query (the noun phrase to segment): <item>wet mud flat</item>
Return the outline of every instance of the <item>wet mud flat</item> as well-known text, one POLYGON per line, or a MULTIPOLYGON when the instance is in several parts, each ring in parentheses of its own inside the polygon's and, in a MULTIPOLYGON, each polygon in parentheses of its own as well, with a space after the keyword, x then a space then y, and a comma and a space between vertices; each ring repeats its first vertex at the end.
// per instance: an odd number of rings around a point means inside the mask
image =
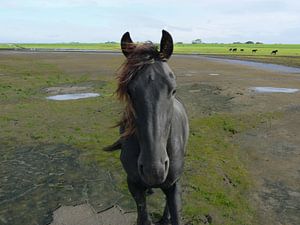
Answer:
MULTIPOLYGON (((104 225, 113 223, 115 218, 130 224, 135 218, 135 206, 126 188, 126 176, 121 170, 117 152, 111 155, 102 152, 101 148, 110 143, 118 137, 116 130, 109 128, 119 119, 121 106, 116 102, 113 93, 115 89, 115 75, 124 58, 118 54, 80 53, 0 53, 0 97, 1 110, 0 121, 2 126, 0 148, 1 157, 0 170, 0 224, 72 224, 72 216, 80 212, 86 225, 102 221, 104 225), (100 97, 62 101, 50 101, 45 98, 56 94, 100 93, 100 97)), ((299 92, 291 93, 258 93, 250 90, 251 87, 300 88, 300 75, 293 73, 261 69, 254 67, 212 60, 200 57, 174 56, 169 63, 177 77, 178 97, 185 103, 191 123, 191 135, 186 164, 186 171, 182 179, 185 224, 236 224, 299 224, 299 152, 299 119, 299 92), (244 196, 238 193, 243 193, 244 171, 239 167, 246 167, 249 182, 253 183, 244 196), (249 206, 236 200, 241 197, 250 202, 252 210, 247 211, 249 206), (234 125, 241 120, 247 123, 247 129, 234 125), (236 152, 230 152, 231 148, 238 149, 238 158, 236 152), (265 114, 267 119, 259 120, 260 116, 265 114)), ((161 194, 158 199, 150 199, 154 218, 159 218, 163 205, 161 194)))
POLYGON ((101 169, 98 165, 84 165, 80 162, 79 157, 80 151, 70 146, 62 144, 50 145, 42 145, 11 148, 8 155, 3 143, 0 148, 0 152, 2 156, 0 163, 0 180, 1 184, 0 201, 0 218, 1 224, 51 224, 53 212, 62 205, 75 205, 88 203, 94 208, 95 212, 104 211, 109 208, 114 204, 118 204, 124 196, 117 190, 116 183, 108 170, 101 169))
POLYGON ((240 146, 245 150, 244 160, 251 170, 253 178, 257 188, 252 194, 253 199, 259 209, 259 214, 262 224, 300 224, 300 218, 299 214, 300 210, 300 171, 298 166, 300 161, 300 153, 299 149, 300 143, 299 134, 299 125, 300 110, 299 105, 292 105, 283 109, 282 119, 273 121, 271 120, 266 124, 243 134, 238 140, 240 146))

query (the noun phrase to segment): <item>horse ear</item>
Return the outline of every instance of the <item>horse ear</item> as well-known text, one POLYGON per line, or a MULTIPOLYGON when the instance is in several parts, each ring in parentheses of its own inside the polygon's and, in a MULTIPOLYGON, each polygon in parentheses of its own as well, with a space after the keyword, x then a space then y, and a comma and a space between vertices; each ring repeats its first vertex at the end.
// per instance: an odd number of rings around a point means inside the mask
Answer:
POLYGON ((173 41, 172 37, 167 31, 163 30, 162 31, 162 36, 160 44, 160 55, 162 59, 169 59, 171 56, 173 52, 173 41))
POLYGON ((129 32, 125 32, 127 33, 124 33, 121 39, 121 47, 122 51, 125 56, 125 57, 129 57, 128 56, 132 51, 135 47, 132 40, 131 39, 129 32))

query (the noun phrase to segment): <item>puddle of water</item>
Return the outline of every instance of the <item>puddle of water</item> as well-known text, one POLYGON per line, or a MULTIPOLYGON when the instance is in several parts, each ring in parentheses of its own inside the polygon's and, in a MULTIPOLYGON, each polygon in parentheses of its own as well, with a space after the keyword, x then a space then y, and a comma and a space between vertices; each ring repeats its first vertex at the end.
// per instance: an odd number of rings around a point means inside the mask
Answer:
POLYGON ((226 62, 231 64, 235 64, 248 66, 253 67, 260 69, 269 70, 286 73, 300 73, 300 68, 285 66, 276 64, 257 62, 243 60, 233 59, 226 59, 216 58, 206 57, 214 61, 219 62, 226 62))
POLYGON ((199 59, 207 59, 211 61, 216 62, 232 64, 248 66, 253 68, 266 70, 271 71, 286 73, 293 73, 300 74, 300 68, 288 66, 281 65, 269 63, 257 62, 244 60, 234 59, 221 58, 204 56, 200 55, 176 55, 173 57, 179 57, 199 59))
POLYGON ((251 87, 250 90, 252 90, 258 93, 295 93, 299 91, 299 89, 291 88, 284 88, 268 87, 251 87))
POLYGON ((76 94, 68 94, 56 95, 47 97, 47 99, 52 100, 62 101, 65 100, 74 100, 86 98, 95 97, 97 97, 101 95, 97 93, 78 93, 76 94))

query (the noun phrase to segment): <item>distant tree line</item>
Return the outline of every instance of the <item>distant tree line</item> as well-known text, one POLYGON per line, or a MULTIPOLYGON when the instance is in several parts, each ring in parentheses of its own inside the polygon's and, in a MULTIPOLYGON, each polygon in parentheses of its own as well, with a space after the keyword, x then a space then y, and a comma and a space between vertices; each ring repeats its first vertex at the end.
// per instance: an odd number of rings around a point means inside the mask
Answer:
POLYGON ((264 44, 261 42, 247 41, 243 43, 241 42, 233 42, 233 44, 264 44))
MULTIPOLYGON (((233 42, 233 44, 264 44, 261 42, 255 42, 250 40, 248 41, 247 41, 243 43, 244 42, 240 42, 236 41, 238 42, 233 42)), ((192 40, 192 44, 200 44, 204 43, 199 37, 198 39, 192 40)), ((182 44, 182 42, 178 42, 177 44, 182 44)), ((215 43, 215 44, 219 44, 218 43, 215 43)), ((220 44, 221 44, 223 43, 219 43, 220 44)))

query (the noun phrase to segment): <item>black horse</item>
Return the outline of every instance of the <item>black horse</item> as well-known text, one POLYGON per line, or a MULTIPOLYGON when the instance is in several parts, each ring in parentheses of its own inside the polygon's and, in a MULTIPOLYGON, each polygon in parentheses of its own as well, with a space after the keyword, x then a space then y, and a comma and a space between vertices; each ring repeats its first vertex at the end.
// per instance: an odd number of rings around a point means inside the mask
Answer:
POLYGON ((173 225, 180 225, 181 195, 180 185, 178 181, 183 171, 185 147, 187 142, 189 130, 188 119, 184 107, 175 97, 176 89, 175 75, 170 68, 167 63, 173 51, 173 41, 171 35, 167 32, 163 30, 160 45, 160 51, 158 51, 156 46, 149 42, 139 45, 133 43, 128 32, 124 34, 121 40, 122 53, 127 57, 125 63, 121 69, 118 78, 118 83, 117 94, 120 100, 124 101, 126 106, 123 117, 120 123, 120 130, 121 138, 115 143, 105 149, 109 151, 115 150, 121 148, 121 154, 120 158, 127 175, 128 188, 136 202, 138 215, 137 222, 138 225, 148 225, 152 224, 146 205, 146 189, 159 188, 166 194, 166 204, 161 222, 161 224, 168 224, 170 219, 173 225))
POLYGON ((271 53, 271 55, 276 55, 278 51, 279 50, 273 50, 271 53))

